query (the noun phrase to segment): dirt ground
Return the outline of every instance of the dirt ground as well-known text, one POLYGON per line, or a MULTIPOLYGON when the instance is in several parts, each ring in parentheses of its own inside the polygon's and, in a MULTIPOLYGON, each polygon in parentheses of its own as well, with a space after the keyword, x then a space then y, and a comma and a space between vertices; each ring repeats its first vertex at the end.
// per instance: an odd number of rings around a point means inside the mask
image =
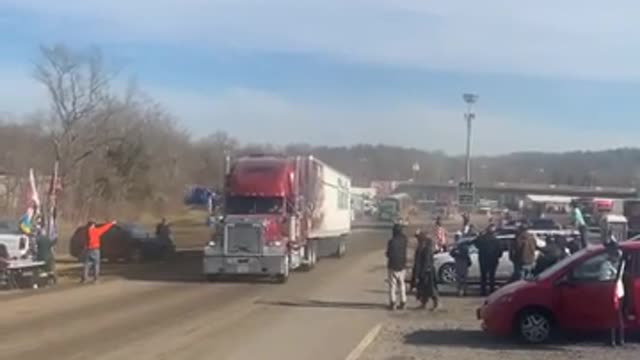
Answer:
POLYGON ((176 359, 318 359, 344 359, 366 332, 386 315, 384 289, 384 258, 382 249, 388 236, 387 230, 357 231, 350 237, 348 254, 342 259, 322 259, 313 272, 295 272, 287 284, 279 285, 262 279, 242 278, 216 283, 203 282, 201 274, 201 253, 187 251, 175 262, 134 265, 116 264, 107 268, 104 279, 100 284, 80 286, 73 281, 54 288, 0 294, 3 310, 0 314, 0 358, 13 359, 176 359))
MULTIPOLYGON (((626 360, 637 359, 640 352, 640 334, 629 338, 626 348, 612 349, 604 345, 607 339, 607 334, 586 337, 582 335, 569 335, 568 338, 549 345, 532 347, 520 344, 510 339, 498 339, 481 331, 479 322, 475 317, 475 311, 482 303, 484 299, 479 296, 479 290, 475 288, 476 294, 465 298, 456 298, 454 290, 444 287, 441 292, 444 307, 442 311, 432 312, 412 309, 388 314, 378 335, 359 360, 493 360, 497 359, 528 360, 532 359, 559 360, 587 359, 592 360, 607 359, 626 360)), ((472 222, 480 226, 486 225, 486 218, 481 216, 472 217, 472 222)), ((457 223, 449 223, 449 231, 453 230, 457 223)))
MULTIPOLYGON (((77 285, 78 265, 71 261, 62 262, 63 281, 60 286, 32 291, 0 293, 0 359, 93 359, 102 360, 139 359, 214 359, 218 360, 273 359, 341 360, 346 358, 371 329, 381 325, 381 331, 359 360, 441 359, 463 360, 543 358, 547 360, 592 359, 636 359, 640 348, 640 340, 634 341, 624 349, 612 350, 603 346, 604 338, 570 340, 542 347, 525 347, 509 340, 493 338, 480 330, 474 311, 483 300, 479 297, 457 298, 443 288, 444 311, 434 313, 412 309, 392 313, 386 309, 387 299, 386 269, 383 249, 390 234, 388 229, 359 229, 350 237, 348 255, 342 259, 323 259, 312 272, 295 272, 287 284, 279 285, 260 279, 243 278, 215 283, 204 282, 201 275, 201 247, 210 232, 202 222, 185 220, 182 226, 173 226, 181 253, 174 261, 143 264, 104 264, 104 280, 96 285, 77 285)), ((459 225, 459 219, 447 224, 452 233, 459 225)))
POLYGON ((576 335, 549 345, 539 346, 526 346, 510 339, 501 339, 493 337, 481 331, 479 321, 475 319, 475 310, 484 300, 479 297, 458 298, 453 296, 453 290, 445 289, 443 300, 444 307, 442 311, 433 313, 427 310, 409 310, 388 315, 383 327, 375 341, 362 356, 360 360, 416 360, 420 359, 437 360, 493 360, 497 359, 528 360, 533 359, 558 360, 586 359, 593 360, 613 358, 617 360, 637 359, 640 352, 640 336, 630 339, 626 347, 621 349, 612 349, 606 346, 607 334, 585 337, 576 335))

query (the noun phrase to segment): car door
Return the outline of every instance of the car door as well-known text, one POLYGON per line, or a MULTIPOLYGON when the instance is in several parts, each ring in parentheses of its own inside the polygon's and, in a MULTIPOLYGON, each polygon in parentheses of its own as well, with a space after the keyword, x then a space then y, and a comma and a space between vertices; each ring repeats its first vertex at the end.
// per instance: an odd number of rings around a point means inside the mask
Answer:
MULTIPOLYGON (((556 282, 554 289, 554 312, 561 328, 585 331, 603 330, 610 323, 612 304, 615 287, 615 276, 601 279, 601 269, 606 261, 609 261, 608 254, 601 252, 593 255, 578 263, 567 273, 565 277, 556 282)), ((618 264, 613 264, 616 268, 618 264)))
POLYGON ((636 328, 640 327, 640 251, 634 251, 629 253, 627 258, 628 260, 625 276, 625 297, 626 312, 629 316, 627 317, 632 326, 636 328))
POLYGON ((500 257, 496 273, 496 279, 503 281, 510 279, 513 273, 513 264, 509 257, 509 243, 515 241, 515 233, 505 233, 507 232, 497 235, 498 240, 501 242, 502 252, 502 256, 500 257))
POLYGON ((496 273, 496 279, 503 281, 510 279, 513 273, 513 264, 510 259, 508 251, 503 251, 502 255, 499 260, 498 267, 496 273))
POLYGON ((469 253, 471 261, 471 265, 468 270, 468 280, 471 281, 479 281, 480 277, 479 259, 478 254, 478 250, 474 245, 470 245, 472 246, 469 246, 469 253))

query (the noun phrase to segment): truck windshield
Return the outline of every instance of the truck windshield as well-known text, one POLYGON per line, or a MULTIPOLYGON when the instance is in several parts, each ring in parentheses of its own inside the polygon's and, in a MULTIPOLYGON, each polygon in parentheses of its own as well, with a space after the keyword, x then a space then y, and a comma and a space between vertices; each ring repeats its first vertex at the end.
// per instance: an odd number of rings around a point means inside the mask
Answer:
POLYGON ((626 216, 628 220, 628 226, 632 229, 636 229, 640 228, 640 201, 634 200, 625 201, 623 206, 624 216, 626 216))
POLYGON ((254 214, 280 214, 283 210, 284 199, 281 197, 268 197, 246 196, 231 196, 226 199, 225 208, 226 206, 226 213, 231 215, 254 214))
POLYGON ((391 200, 384 200, 380 205, 380 210, 382 211, 389 212, 393 212, 397 210, 396 202, 391 200))

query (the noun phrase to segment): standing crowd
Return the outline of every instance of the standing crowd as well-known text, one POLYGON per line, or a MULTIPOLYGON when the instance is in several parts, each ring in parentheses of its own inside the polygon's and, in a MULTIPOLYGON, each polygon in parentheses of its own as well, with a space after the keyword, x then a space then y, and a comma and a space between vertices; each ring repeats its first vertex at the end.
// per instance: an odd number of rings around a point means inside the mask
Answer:
MULTIPOLYGON (((496 290, 496 275, 501 258, 506 250, 514 268, 510 281, 530 278, 543 271, 570 254, 587 245, 587 227, 580 208, 575 203, 571 203, 571 220, 574 227, 578 232, 578 238, 571 245, 564 236, 556 235, 546 237, 546 246, 539 249, 536 237, 529 229, 526 221, 517 222, 517 230, 514 240, 507 242, 497 239, 497 225, 491 220, 485 230, 478 234, 467 213, 462 214, 462 230, 456 234, 454 245, 450 247, 447 233, 438 216, 430 230, 419 229, 415 234, 417 242, 410 282, 411 290, 415 289, 417 298, 422 309, 432 300, 434 310, 440 306, 437 285, 437 274, 434 262, 434 255, 440 252, 448 252, 455 261, 455 271, 458 296, 467 296, 467 281, 469 268, 472 264, 470 253, 471 245, 477 249, 480 278, 480 290, 482 297, 490 294, 496 290)), ((407 255, 409 241, 402 224, 394 224, 386 252, 388 272, 389 296, 389 308, 394 309, 405 309, 407 300, 405 280, 408 262, 407 255)), ((511 219, 509 215, 499 220, 501 224, 511 219)))

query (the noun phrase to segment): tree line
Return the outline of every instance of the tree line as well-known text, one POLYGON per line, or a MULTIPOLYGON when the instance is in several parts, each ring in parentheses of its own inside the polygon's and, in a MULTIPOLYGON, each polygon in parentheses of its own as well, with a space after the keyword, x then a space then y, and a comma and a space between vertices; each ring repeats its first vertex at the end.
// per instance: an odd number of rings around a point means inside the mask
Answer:
MULTIPOLYGON (((24 210, 18 207, 29 168, 34 168, 39 175, 48 175, 57 160, 62 184, 60 211, 69 219, 81 219, 93 216, 121 216, 150 212, 157 215, 169 213, 182 202, 186 185, 195 184, 220 187, 225 155, 252 152, 275 152, 287 154, 312 154, 352 177, 356 185, 365 186, 372 180, 404 180, 412 178, 419 182, 438 183, 461 180, 464 170, 464 159, 439 152, 385 145, 356 145, 348 147, 315 146, 304 144, 280 146, 265 144, 249 145, 223 132, 214 132, 205 138, 195 139, 181 125, 178 119, 138 88, 133 81, 124 91, 113 85, 120 72, 105 59, 99 49, 77 50, 61 45, 40 47, 40 56, 33 69, 33 78, 47 90, 49 104, 46 110, 32 114, 27 119, 0 118, 0 175, 4 174, 0 194, 0 213, 11 214, 24 210), (419 172, 412 169, 415 163, 419 164, 419 172)), ((500 156, 473 158, 472 173, 476 183, 517 182, 587 185, 636 186, 640 171, 640 149, 618 149, 598 152, 538 153, 517 153, 500 156)))

